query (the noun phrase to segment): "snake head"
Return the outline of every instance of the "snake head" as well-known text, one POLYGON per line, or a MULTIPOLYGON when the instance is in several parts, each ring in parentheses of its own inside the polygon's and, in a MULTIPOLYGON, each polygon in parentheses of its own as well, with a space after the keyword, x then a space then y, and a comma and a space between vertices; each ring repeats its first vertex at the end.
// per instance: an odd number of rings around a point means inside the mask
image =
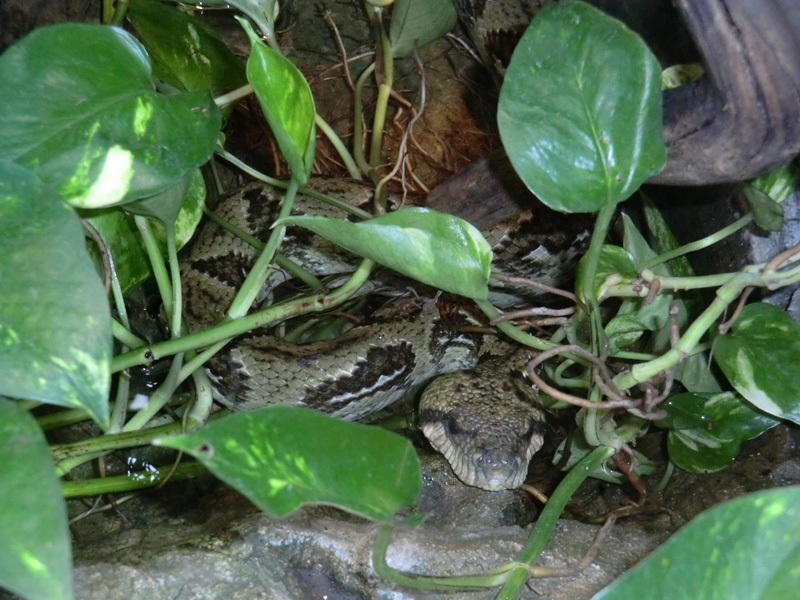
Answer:
POLYGON ((529 398, 532 394, 521 388, 526 384, 510 380, 508 370, 495 377, 487 377, 485 370, 480 371, 463 371, 442 376, 432 382, 424 392, 420 405, 419 418, 421 429, 432 445, 447 459, 456 475, 466 484, 491 491, 517 488, 526 480, 529 460, 543 444, 544 414, 540 407, 529 398))

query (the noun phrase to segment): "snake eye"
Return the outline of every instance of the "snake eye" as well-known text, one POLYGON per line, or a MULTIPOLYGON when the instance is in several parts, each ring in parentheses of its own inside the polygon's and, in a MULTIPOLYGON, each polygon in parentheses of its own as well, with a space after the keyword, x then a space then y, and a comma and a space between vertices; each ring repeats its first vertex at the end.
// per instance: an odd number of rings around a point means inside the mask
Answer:
POLYGON ((456 417, 452 415, 447 418, 447 429, 450 435, 457 435, 461 433, 462 429, 459 425, 456 417))

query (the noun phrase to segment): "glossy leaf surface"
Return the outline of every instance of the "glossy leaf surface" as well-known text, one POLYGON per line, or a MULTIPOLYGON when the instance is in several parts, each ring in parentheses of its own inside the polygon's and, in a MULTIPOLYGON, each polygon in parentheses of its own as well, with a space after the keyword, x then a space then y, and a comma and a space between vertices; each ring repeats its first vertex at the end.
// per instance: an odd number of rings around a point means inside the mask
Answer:
POLYGON ((191 16, 173 6, 154 0, 133 0, 126 16, 136 29, 151 58, 155 76, 176 88, 187 91, 200 91, 204 90, 221 91, 229 90, 246 85, 245 66, 220 39, 216 32, 200 19, 191 16))
POLYGON ((213 151, 221 122, 219 111, 208 93, 190 93, 165 96, 154 92, 149 60, 143 46, 128 33, 115 27, 81 24, 59 24, 36 30, 0 55, 0 147, 0 158, 14 161, 32 170, 45 182, 53 186, 75 206, 87 208, 101 207, 153 195, 169 187, 206 161, 213 151))
POLYGON ((592 600, 640 600, 644 598, 655 600, 731 600, 788 599, 795 598, 800 587, 800 500, 800 486, 791 486, 750 494, 714 507, 695 518, 646 559, 595 596, 592 600))
POLYGON ((184 450, 194 456, 219 478, 245 495, 261 509, 274 516, 283 516, 308 503, 330 504, 376 520, 386 521, 402 507, 414 503, 421 489, 421 473, 415 450, 406 439, 379 428, 335 419, 313 410, 294 406, 273 406, 256 411, 234 414, 193 434, 159 439, 159 444, 184 450))
POLYGON ((302 74, 290 61, 262 43, 247 21, 239 19, 251 42, 252 47, 251 54, 247 62, 247 77, 254 90, 283 156, 289 165, 293 178, 297 180, 302 187, 307 182, 313 164, 315 144, 315 129, 314 125, 315 111, 313 99, 309 86, 302 74))
POLYGON ((668 414, 667 418, 658 422, 659 426, 669 429, 668 448, 671 460, 682 469, 695 473, 712 473, 730 465, 738 454, 742 443, 759 435, 778 424, 777 420, 754 409, 734 392, 711 394, 697 394, 689 393, 677 394, 658 406, 668 414))
POLYGON ((420 208, 408 208, 389 213, 364 222, 354 223, 340 219, 306 216, 291 217, 279 220, 277 224, 302 226, 357 254, 369 258, 402 274, 443 290, 477 299, 486 299, 488 294, 488 280, 492 255, 491 248, 477 229, 462 219, 430 209, 420 208))
POLYGON ((800 327, 784 310, 766 303, 756 303, 745 306, 730 332, 716 339, 713 356, 725 375, 737 391, 752 404, 771 416, 800 423, 800 327))
POLYGON ((663 168, 667 154, 661 136, 662 118, 660 66, 643 41, 621 23, 585 3, 568 0, 545 7, 528 28, 518 44, 506 73, 499 100, 498 123, 502 140, 509 158, 525 184, 550 208, 570 212, 595 212, 608 201, 619 202, 628 198, 647 179, 663 168))
MULTIPOLYGON (((162 194, 132 203, 124 207, 115 207, 88 212, 87 220, 96 228, 113 257, 116 273, 124 294, 149 278, 152 274, 151 266, 132 215, 127 212, 129 208, 139 206, 142 213, 142 207, 152 203, 159 203, 162 194)), ((198 169, 191 177, 188 189, 184 191, 184 198, 174 226, 177 246, 180 249, 190 240, 203 215, 204 202, 206 191, 201 173, 198 169)), ((159 221, 153 221, 153 228, 163 252, 167 251, 165 230, 159 221)), ((168 195, 177 191, 171 188, 163 193, 168 195)), ((163 212, 156 206, 155 213, 163 212)), ((182 181, 179 186, 184 187, 182 181)))
POLYGON ((29 399, 86 410, 99 424, 106 424, 108 417, 107 397, 110 385, 111 329, 109 307, 104 288, 86 249, 83 232, 75 213, 56 192, 20 166, 0 160, 0 248, 3 258, 0 262, 0 296, 3 308, 0 315, 0 395, 29 399))

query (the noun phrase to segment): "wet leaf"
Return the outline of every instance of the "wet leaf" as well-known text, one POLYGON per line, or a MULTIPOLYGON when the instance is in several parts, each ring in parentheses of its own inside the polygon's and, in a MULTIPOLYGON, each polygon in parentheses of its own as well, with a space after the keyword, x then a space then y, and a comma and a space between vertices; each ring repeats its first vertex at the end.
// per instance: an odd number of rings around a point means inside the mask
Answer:
POLYGON ((193 434, 159 439, 157 444, 184 450, 194 456, 219 478, 245 495, 261 509, 274 516, 283 516, 308 503, 330 504, 378 521, 388 521, 401 507, 414 503, 421 489, 421 474, 416 454, 410 443, 402 437, 379 428, 335 419, 313 410, 294 406, 272 406, 258 411, 234 414, 193 434))
POLYGON ((279 220, 275 224, 304 227, 359 255, 369 258, 402 274, 443 290, 477 299, 486 299, 488 295, 488 280, 492 255, 491 248, 478 230, 462 219, 426 208, 410 208, 396 211, 364 222, 354 223, 340 219, 306 216, 291 217, 279 220))
POLYGON ((663 168, 667 154, 662 139, 661 67, 643 41, 625 26, 597 9, 581 2, 568 0, 545 7, 528 28, 517 46, 505 76, 498 107, 498 124, 505 149, 517 172, 528 187, 550 208, 568 212, 595 212, 609 201, 619 202, 628 198, 647 179, 663 168))

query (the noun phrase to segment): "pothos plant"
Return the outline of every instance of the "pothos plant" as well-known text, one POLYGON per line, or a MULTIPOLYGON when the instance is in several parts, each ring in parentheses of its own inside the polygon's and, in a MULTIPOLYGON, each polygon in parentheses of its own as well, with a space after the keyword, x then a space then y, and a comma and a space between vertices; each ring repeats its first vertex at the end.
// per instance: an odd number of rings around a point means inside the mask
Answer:
MULTIPOLYGON (((0 498, 0 585, 29 598, 71 598, 70 551, 63 497, 129 490, 160 483, 171 469, 80 482, 57 481, 78 465, 116 449, 151 443, 178 448, 197 458, 171 470, 184 477, 208 469, 273 515, 284 515, 305 503, 323 501, 383 522, 373 560, 378 573, 404 584, 440 588, 504 584, 498 598, 516 598, 570 495, 588 475, 619 480, 608 459, 654 424, 667 429, 671 459, 680 467, 701 473, 721 469, 735 457, 741 443, 783 420, 797 421, 799 328, 783 311, 762 303, 747 305, 722 324, 720 320, 747 287, 775 288, 800 281, 792 250, 736 273, 694 277, 679 257, 755 220, 776 219, 775 202, 756 190, 782 200, 792 189, 777 190, 787 171, 755 184, 753 212, 719 234, 688 247, 677 247, 656 211, 646 209, 652 244, 625 217, 622 247, 606 243, 615 208, 664 165, 658 64, 638 37, 617 22, 585 4, 569 0, 542 12, 526 31, 507 72, 500 99, 498 120, 504 145, 520 176, 546 205, 561 211, 598 213, 591 244, 578 269, 576 315, 548 339, 535 338, 504 321, 498 327, 515 340, 543 351, 528 373, 563 403, 579 403, 579 435, 569 451, 574 463, 544 509, 523 551, 506 567, 476 578, 428 578, 398 572, 385 565, 385 553, 397 511, 414 503, 420 490, 419 464, 407 441, 383 430, 334 420, 296 407, 276 407, 218 418, 201 364, 233 336, 310 310, 322 310, 341 304, 364 283, 376 262, 428 283, 474 299, 491 319, 500 315, 487 299, 491 254, 479 233, 463 221, 432 211, 402 210, 361 223, 287 216, 295 193, 307 182, 314 154, 315 124, 331 137, 355 176, 372 178, 381 198, 381 133, 392 80, 392 58, 410 54, 415 38, 431 39, 451 27, 455 16, 449 3, 397 1, 388 32, 383 8, 366 5, 377 32, 380 62, 366 69, 358 85, 377 72, 378 98, 369 150, 356 146, 352 155, 318 116, 306 81, 276 46, 272 3, 230 2, 254 21, 267 43, 243 20, 253 50, 244 70, 219 40, 194 19, 151 0, 131 2, 130 20, 149 48, 116 27, 68 24, 37 30, 0 55, 0 227, 5 258, 0 267, 0 363, 4 377, 0 385, 0 481, 17 493, 0 498), (212 97, 207 90, 235 87, 247 77, 291 171, 282 216, 223 322, 209 331, 185 335, 176 249, 191 236, 201 214, 203 187, 196 170, 213 154, 235 161, 219 141, 220 109, 239 94, 212 97), (305 226, 366 257, 348 282, 338 288, 248 312, 275 258, 286 226, 305 226), (131 333, 122 293, 153 271, 168 320, 169 339, 149 345, 131 333), (126 368, 173 356, 165 382, 131 417, 126 368), (85 442, 48 447, 41 429, 92 418, 102 434, 85 442), (160 413, 182 381, 192 377, 196 388, 194 401, 173 407, 181 422, 160 413), (106 290, 87 249, 80 222, 99 240, 106 290), (716 298, 703 310, 682 291, 717 287, 716 298), (703 369, 711 351, 727 381, 718 381, 703 369), (602 318, 600 302, 621 299, 611 320, 602 318), (66 408, 58 413, 34 416, 33 409, 44 403, 66 408), (153 89, 153 71, 168 92, 153 89), (447 263, 447 274, 430 265, 447 263)), ((738 500, 691 524, 653 559, 600 595, 626 598, 652 589, 650 565, 690 558, 680 581, 698 597, 734 597, 746 572, 730 565, 764 566, 746 546, 715 567, 688 554, 717 518, 731 519, 713 543, 772 536, 769 559, 796 555, 798 490, 790 488, 738 500), (725 585, 708 570, 725 568, 725 585)), ((777 568, 759 583, 772 591, 791 584, 791 571, 777 568)), ((127 4, 121 2, 106 20, 121 24, 127 4)), ((357 96, 355 126, 362 127, 357 96)))

